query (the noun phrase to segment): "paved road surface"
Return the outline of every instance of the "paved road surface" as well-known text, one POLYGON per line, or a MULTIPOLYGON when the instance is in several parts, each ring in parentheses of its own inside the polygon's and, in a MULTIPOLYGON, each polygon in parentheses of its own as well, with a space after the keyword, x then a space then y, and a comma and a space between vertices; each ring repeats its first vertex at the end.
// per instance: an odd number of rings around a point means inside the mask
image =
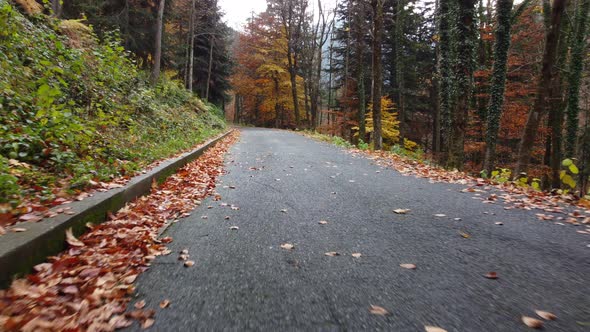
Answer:
POLYGON ((145 299, 150 307, 157 309, 154 331, 237 331, 250 330, 273 331, 358 331, 363 330, 424 331, 424 325, 436 325, 451 331, 529 331, 520 321, 521 314, 533 316, 536 308, 556 313, 559 320, 545 323, 545 331, 590 331, 590 236, 576 233, 573 226, 561 226, 537 220, 533 211, 505 211, 502 205, 483 204, 460 190, 460 185, 434 184, 373 165, 370 160, 353 156, 334 146, 312 140, 290 132, 260 129, 244 129, 239 143, 230 150, 226 175, 222 177, 218 192, 223 196, 221 201, 206 200, 191 216, 169 228, 166 233, 175 240, 169 246, 175 254, 158 258, 151 269, 138 278, 137 299, 145 299), (186 268, 177 260, 178 252, 187 247, 196 266, 186 268), (378 305, 392 312, 388 317, 369 314, 369 305, 378 305), (496 271, 500 278, 492 281, 482 276, 489 271, 496 271), (397 215, 391 212, 397 208, 412 209, 408 215, 397 215), (279 248, 282 243, 293 243, 296 249, 290 251, 279 248), (417 270, 402 269, 400 263, 415 263, 417 270), (159 309, 158 302, 170 299, 170 308, 159 309), (337 251, 342 256, 328 257, 323 253, 337 251), (238 206, 239 210, 221 206, 222 202, 238 206), (350 253, 362 253, 361 258, 353 258, 350 253), (469 233, 470 238, 463 238, 459 232, 469 233), (321 220, 329 221, 327 225, 317 224, 321 220), (235 224, 240 230, 229 230, 235 224), (432 215, 447 214, 443 218, 432 215))

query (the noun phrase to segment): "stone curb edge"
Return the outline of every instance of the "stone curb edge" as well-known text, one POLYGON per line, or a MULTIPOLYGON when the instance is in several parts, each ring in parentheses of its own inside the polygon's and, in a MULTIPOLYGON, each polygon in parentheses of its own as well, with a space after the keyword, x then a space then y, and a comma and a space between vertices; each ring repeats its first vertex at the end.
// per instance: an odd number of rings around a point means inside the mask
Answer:
POLYGON ((55 255, 66 249, 65 232, 68 228, 72 228, 75 235, 80 235, 86 231, 86 222, 101 223, 105 221, 109 212, 115 212, 134 199, 149 193, 154 179, 160 183, 177 170, 200 156, 210 147, 228 135, 234 130, 230 130, 216 137, 205 142, 197 148, 174 158, 163 161, 157 166, 146 172, 131 179, 124 187, 112 189, 105 192, 95 192, 92 197, 59 206, 53 209, 71 207, 72 214, 59 214, 58 216, 35 223, 21 223, 28 231, 15 233, 10 232, 0 237, 0 290, 8 287, 13 279, 20 277, 30 272, 35 265, 45 261, 48 256, 55 255))

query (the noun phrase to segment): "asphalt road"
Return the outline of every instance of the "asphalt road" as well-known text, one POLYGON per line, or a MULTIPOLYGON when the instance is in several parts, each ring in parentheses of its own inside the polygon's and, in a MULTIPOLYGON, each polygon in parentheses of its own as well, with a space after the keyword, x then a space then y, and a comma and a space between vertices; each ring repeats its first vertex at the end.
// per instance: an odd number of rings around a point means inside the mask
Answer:
POLYGON ((519 319, 523 315, 535 317, 534 309, 547 310, 557 315, 559 319, 545 323, 545 331, 590 331, 590 236, 576 233, 577 228, 536 220, 535 211, 504 210, 502 204, 483 204, 467 193, 460 193, 461 185, 435 184, 374 165, 370 160, 354 156, 330 144, 320 143, 291 132, 262 129, 243 129, 240 142, 232 147, 227 157, 227 175, 222 177, 218 189, 221 201, 209 198, 187 218, 171 226, 165 233, 175 239, 169 246, 174 254, 156 259, 151 269, 138 278, 136 300, 146 299, 148 308, 157 309, 154 331, 359 331, 363 330, 424 331, 424 325, 435 325, 450 331, 530 331, 519 319), (196 264, 188 269, 177 259, 179 251, 186 248, 196 264), (370 305, 379 305, 391 313, 386 316, 369 314, 370 305), (500 279, 488 280, 482 276, 491 271, 496 271, 500 279), (392 209, 412 209, 407 215, 393 214, 392 209), (399 267, 403 263, 414 263, 418 269, 410 270, 399 267), (157 304, 164 299, 171 300, 168 308, 160 309, 157 304), (284 243, 294 244, 293 251, 279 248, 284 243), (328 257, 325 252, 339 252, 340 256, 328 257), (362 253, 360 258, 351 257, 351 253, 362 253))

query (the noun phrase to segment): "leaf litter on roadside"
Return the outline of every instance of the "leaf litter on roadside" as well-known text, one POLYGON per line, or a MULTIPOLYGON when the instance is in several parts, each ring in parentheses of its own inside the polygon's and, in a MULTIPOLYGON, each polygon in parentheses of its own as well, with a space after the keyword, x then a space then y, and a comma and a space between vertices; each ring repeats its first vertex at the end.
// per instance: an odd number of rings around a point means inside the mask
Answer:
POLYGON ((385 316, 391 314, 386 309, 380 306, 374 305, 370 305, 369 312, 374 315, 376 315, 385 316))
MULTIPOLYGON (((7 290, 0 290, 0 331, 73 330, 111 331, 131 325, 133 320, 139 321, 142 327, 146 328, 154 324, 154 309, 143 309, 144 302, 140 301, 132 306, 133 311, 127 310, 135 289, 133 283, 137 276, 148 268, 155 258, 169 252, 164 243, 158 239, 158 230, 169 220, 174 220, 194 209, 202 199, 209 195, 213 195, 217 177, 223 173, 224 155, 230 145, 237 140, 238 133, 234 132, 213 146, 197 159, 180 169, 163 183, 154 188, 149 196, 140 197, 115 214, 111 220, 95 226, 87 233, 77 238, 69 229, 65 236, 70 248, 56 256, 49 257, 47 261, 34 267, 35 272, 25 278, 16 279, 7 290)), ((185 266, 188 262, 188 250, 180 253, 185 266)))

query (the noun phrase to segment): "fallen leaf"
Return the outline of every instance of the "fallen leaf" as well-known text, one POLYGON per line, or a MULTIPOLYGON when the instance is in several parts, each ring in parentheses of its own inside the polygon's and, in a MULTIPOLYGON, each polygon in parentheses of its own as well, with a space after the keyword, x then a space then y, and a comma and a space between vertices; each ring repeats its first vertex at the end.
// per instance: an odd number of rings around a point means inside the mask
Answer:
POLYGON ((284 243, 283 245, 282 243, 280 247, 283 249, 290 250, 294 249, 294 245, 293 245, 289 243, 284 243))
POLYGON ((433 326, 425 326, 425 331, 428 332, 446 332, 448 331, 439 327, 433 326))
POLYGON ((69 245, 76 247, 81 247, 85 246, 85 244, 74 236, 72 232, 72 228, 70 228, 66 230, 66 240, 69 245))
POLYGON ((237 226, 232 226, 228 229, 233 230, 237 230, 240 228, 237 226))
POLYGON ((20 221, 33 222, 37 222, 43 219, 42 218, 42 217, 38 215, 32 213, 28 213, 21 216, 19 218, 20 221))
POLYGON ((167 299, 166 299, 162 301, 161 301, 159 305, 162 309, 169 307, 170 303, 171 302, 167 299))
POLYGON ((523 323, 527 326, 531 328, 537 329, 541 329, 543 326, 543 321, 531 317, 523 316, 521 318, 523 323))
POLYGON ((405 264, 400 264, 400 267, 407 269, 415 269, 417 268, 415 264, 407 263, 403 263, 405 264))
POLYGON ((184 262, 184 266, 187 267, 192 267, 195 263, 195 262, 191 260, 188 260, 184 262))
POLYGON ((495 225, 503 225, 503 222, 495 222, 495 225))
POLYGON ((229 220, 230 218, 230 216, 225 216, 224 218, 225 220, 229 220))
POLYGON ((369 311, 371 314, 385 316, 385 315, 389 315, 389 312, 385 309, 382 307, 374 305, 370 305, 369 311))
POLYGON ((180 254, 178 258, 178 260, 180 260, 184 261, 188 260, 189 256, 188 254, 180 254))
POLYGON ((459 234, 464 238, 470 238, 471 236, 467 233, 460 231, 459 234))
POLYGON ((286 213, 287 211, 287 209, 281 209, 280 212, 286 213))
POLYGON ((28 230, 25 228, 15 227, 17 228, 11 228, 10 230, 13 232, 24 232, 28 230))
POLYGON ((360 258, 361 257, 361 253, 352 253, 352 256, 355 258, 360 258))
POLYGON ((149 318, 145 320, 144 320, 141 326, 142 329, 146 329, 152 326, 154 323, 155 322, 154 319, 149 318))
POLYGON ((182 249, 180 252, 180 254, 188 254, 189 253, 188 249, 182 249))
POLYGON ((341 255, 337 252, 326 252, 325 255, 328 256, 335 257, 333 256, 338 256, 341 255))
POLYGON ((318 222, 319 224, 324 225, 328 224, 328 221, 322 220, 318 222))
POLYGON ((134 305, 134 306, 136 309, 140 309, 144 308, 146 304, 145 300, 141 300, 137 302, 134 305))
POLYGON ((444 214, 434 214, 435 217, 446 217, 446 215, 444 214))
POLYGON ((492 271, 493 272, 489 272, 484 275, 485 278, 492 279, 497 279, 498 277, 497 273, 492 271))
POLYGON ((553 320, 557 319, 557 316, 555 314, 545 311, 540 310, 536 310, 535 313, 540 317, 546 320, 553 320))
POLYGON ((406 214, 411 211, 409 210, 411 209, 397 209, 393 210, 394 213, 399 214, 406 214))

